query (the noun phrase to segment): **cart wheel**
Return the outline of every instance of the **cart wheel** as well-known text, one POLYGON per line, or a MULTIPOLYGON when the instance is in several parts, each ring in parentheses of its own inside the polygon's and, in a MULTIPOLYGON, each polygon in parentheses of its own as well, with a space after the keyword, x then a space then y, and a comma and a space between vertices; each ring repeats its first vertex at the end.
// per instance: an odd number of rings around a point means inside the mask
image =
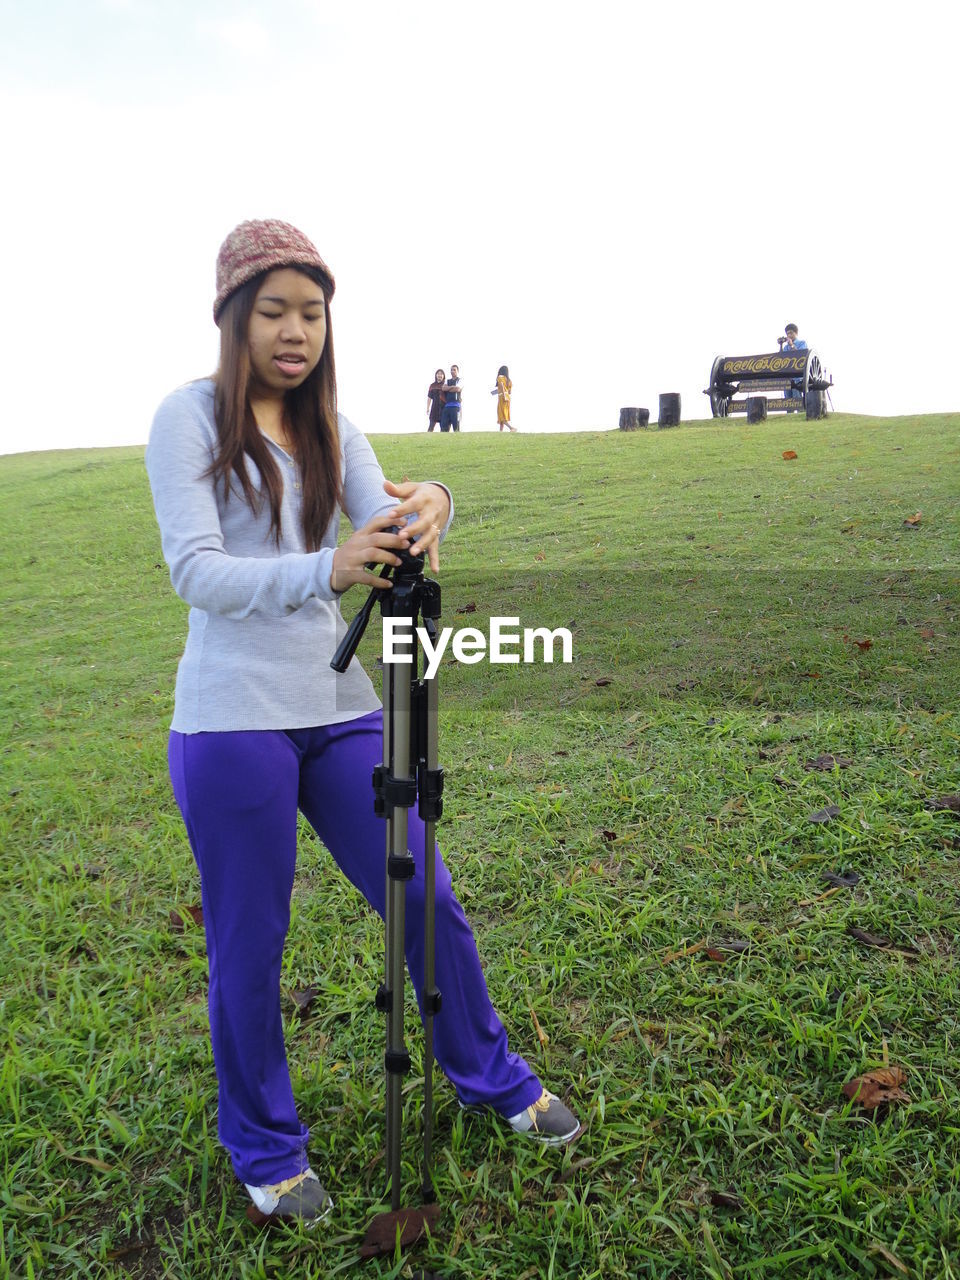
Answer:
POLYGON ((720 356, 715 359, 711 371, 709 389, 709 397, 712 415, 714 417, 726 417, 729 400, 729 396, 723 393, 719 387, 719 373, 724 357, 720 356))

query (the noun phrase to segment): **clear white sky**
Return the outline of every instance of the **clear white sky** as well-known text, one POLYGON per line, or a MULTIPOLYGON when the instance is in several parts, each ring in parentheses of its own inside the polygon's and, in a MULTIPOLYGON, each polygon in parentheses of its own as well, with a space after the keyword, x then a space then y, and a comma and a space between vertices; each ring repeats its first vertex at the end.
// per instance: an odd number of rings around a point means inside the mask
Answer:
POLYGON ((869 413, 958 410, 957 58, 960 4, 808 0, 804 3, 487 0, 281 0, 0 0, 0 242, 3 246, 1 452, 144 442, 156 403, 173 387, 215 367, 218 335, 210 317, 216 250, 230 227, 249 217, 284 217, 309 233, 338 278, 333 313, 342 410, 367 432, 423 430, 426 388, 437 366, 459 361, 466 383, 464 429, 495 430, 494 376, 504 362, 514 378, 514 420, 524 431, 615 428, 621 404, 656 408, 660 391, 681 392, 684 418, 708 416, 705 388, 714 356, 772 350, 785 322, 794 320, 834 374, 836 408, 869 413))

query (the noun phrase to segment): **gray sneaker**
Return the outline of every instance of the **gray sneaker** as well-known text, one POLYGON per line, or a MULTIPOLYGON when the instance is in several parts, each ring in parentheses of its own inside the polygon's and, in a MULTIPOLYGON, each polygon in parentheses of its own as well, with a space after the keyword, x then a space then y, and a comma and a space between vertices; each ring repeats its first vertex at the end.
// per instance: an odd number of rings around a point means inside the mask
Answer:
POLYGON ((253 1187, 247 1184, 247 1189, 253 1202, 247 1206, 247 1216, 252 1223, 261 1228, 280 1223, 298 1224, 311 1229, 328 1216, 333 1207, 333 1201, 313 1171, 309 1169, 304 1173, 274 1185, 253 1187))
POLYGON ((575 1116, 554 1094, 544 1089, 539 1099, 516 1116, 508 1117, 508 1123, 514 1132, 527 1135, 546 1145, 553 1146, 566 1145, 581 1133, 581 1125, 575 1116))

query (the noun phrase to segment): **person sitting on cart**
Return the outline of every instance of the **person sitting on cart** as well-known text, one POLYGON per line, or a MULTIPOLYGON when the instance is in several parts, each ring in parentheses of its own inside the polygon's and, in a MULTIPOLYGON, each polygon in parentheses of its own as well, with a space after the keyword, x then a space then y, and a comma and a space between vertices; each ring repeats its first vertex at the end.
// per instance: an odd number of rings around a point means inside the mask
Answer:
MULTIPOLYGON (((784 329, 784 337, 777 338, 781 354, 790 354, 808 349, 805 341, 799 338, 797 325, 789 322, 784 329)), ((784 399, 803 399, 803 379, 793 379, 791 387, 784 392, 784 399)))

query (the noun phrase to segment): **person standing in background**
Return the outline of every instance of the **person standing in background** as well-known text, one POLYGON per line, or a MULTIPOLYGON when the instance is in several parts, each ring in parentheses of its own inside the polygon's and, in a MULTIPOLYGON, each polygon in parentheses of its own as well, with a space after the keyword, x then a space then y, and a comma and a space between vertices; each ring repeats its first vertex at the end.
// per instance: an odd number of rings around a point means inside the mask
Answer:
POLYGON ((440 424, 443 404, 443 387, 446 377, 445 370, 437 369, 435 375, 435 379, 428 389, 427 395, 428 399, 428 432, 433 432, 435 426, 440 424))
POLYGON ((517 431, 510 421, 510 406, 512 386, 507 366, 503 365, 499 368, 496 380, 497 384, 490 394, 498 396, 497 409, 497 418, 499 429, 502 433, 505 426, 511 432, 517 431))
POLYGON ((444 401, 441 419, 441 432, 452 430, 459 433, 462 401, 462 381, 459 376, 459 366, 455 364, 450 367, 450 376, 445 383, 443 389, 444 401))

